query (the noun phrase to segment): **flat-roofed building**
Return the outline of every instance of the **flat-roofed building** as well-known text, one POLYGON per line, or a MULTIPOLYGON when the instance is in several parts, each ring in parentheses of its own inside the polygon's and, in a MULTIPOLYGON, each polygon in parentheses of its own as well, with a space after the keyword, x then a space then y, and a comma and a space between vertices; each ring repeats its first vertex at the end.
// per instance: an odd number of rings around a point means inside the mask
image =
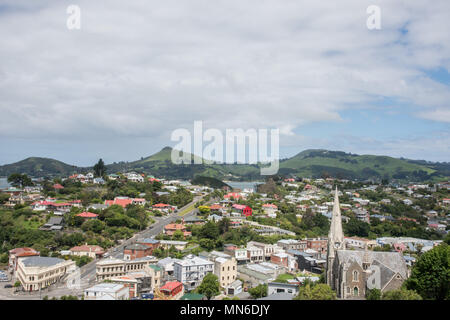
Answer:
POLYGON ((286 251, 289 250, 296 250, 303 251, 307 249, 307 241, 305 240, 285 239, 284 239, 277 241, 277 246, 278 246, 284 250, 286 251))
POLYGON ((113 258, 109 258, 98 261, 96 265, 96 280, 99 281, 110 279, 114 277, 122 276, 130 272, 143 271, 147 267, 158 262, 157 258, 152 256, 146 256, 148 257, 139 258, 132 260, 125 260, 113 258))
POLYGON ((74 271, 76 266, 74 261, 50 257, 31 256, 21 260, 19 260, 16 276, 25 291, 37 291, 41 289, 46 288, 53 284, 58 282, 63 276, 74 271))
POLYGON ((84 290, 84 300, 129 300, 129 288, 123 284, 113 283, 102 283, 95 285, 90 288, 84 290))

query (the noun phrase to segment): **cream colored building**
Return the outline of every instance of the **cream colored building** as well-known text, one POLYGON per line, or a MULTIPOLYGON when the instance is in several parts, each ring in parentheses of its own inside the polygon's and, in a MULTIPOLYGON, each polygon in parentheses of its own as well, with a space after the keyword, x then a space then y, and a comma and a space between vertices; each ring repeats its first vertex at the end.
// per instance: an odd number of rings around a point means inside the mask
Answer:
POLYGON ((223 289, 227 287, 237 279, 237 261, 234 257, 224 253, 216 251, 213 251, 209 253, 200 253, 199 256, 207 259, 214 262, 214 274, 217 275, 220 285, 223 289))
POLYGON ((16 276, 25 291, 38 291, 51 285, 58 282, 63 276, 76 270, 76 266, 74 261, 50 257, 33 256, 19 261, 16 276))
POLYGON ((132 260, 124 260, 112 258, 109 258, 101 260, 96 264, 96 280, 100 281, 126 275, 127 273, 132 272, 143 271, 152 264, 156 264, 158 261, 156 257, 150 256, 145 257, 132 260))

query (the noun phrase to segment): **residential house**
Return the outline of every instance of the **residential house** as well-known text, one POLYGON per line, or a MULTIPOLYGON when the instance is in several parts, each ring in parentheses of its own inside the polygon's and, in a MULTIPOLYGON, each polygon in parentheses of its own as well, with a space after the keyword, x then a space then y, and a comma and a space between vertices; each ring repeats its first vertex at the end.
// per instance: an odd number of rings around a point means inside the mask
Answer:
POLYGON ((104 255, 105 251, 103 248, 97 245, 88 245, 87 244, 80 246, 76 246, 69 249, 71 255, 78 256, 87 256, 91 258, 96 259, 100 258, 104 255))

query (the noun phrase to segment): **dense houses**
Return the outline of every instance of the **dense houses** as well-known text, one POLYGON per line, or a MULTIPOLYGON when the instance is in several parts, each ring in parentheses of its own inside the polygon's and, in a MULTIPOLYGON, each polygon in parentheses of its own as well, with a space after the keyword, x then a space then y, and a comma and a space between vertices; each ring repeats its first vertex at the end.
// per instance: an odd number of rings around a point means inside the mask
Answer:
MULTIPOLYGON (((217 276, 222 296, 248 297, 247 289, 262 284, 268 284, 268 297, 288 299, 295 297, 304 280, 317 281, 322 274, 334 281, 343 281, 346 285, 341 288, 333 287, 343 299, 361 297, 369 280, 363 270, 379 265, 386 276, 390 269, 401 278, 385 277, 381 289, 396 287, 406 279, 419 254, 427 251, 440 244, 442 240, 429 240, 410 237, 375 237, 343 236, 338 240, 339 250, 330 249, 330 236, 302 237, 288 226, 277 223, 288 205, 294 212, 290 218, 300 221, 308 215, 328 220, 334 229, 333 220, 338 209, 341 224, 353 220, 370 225, 382 222, 392 222, 417 225, 425 224, 427 229, 445 235, 448 231, 450 198, 433 198, 433 193, 450 184, 434 185, 409 184, 401 186, 381 186, 368 183, 362 187, 333 190, 335 183, 350 183, 331 179, 309 179, 285 178, 281 184, 289 190, 283 195, 257 194, 250 190, 227 190, 203 204, 206 214, 196 209, 195 214, 167 222, 162 228, 161 237, 140 238, 123 246, 118 258, 107 257, 106 250, 99 246, 84 244, 61 251, 62 255, 75 258, 86 256, 92 258, 95 265, 95 284, 84 290, 84 300, 117 300, 140 299, 172 300, 193 298, 193 290, 197 289, 206 275, 211 273, 217 276), (227 218, 231 229, 249 228, 259 236, 258 241, 228 242, 209 251, 199 245, 201 238, 193 235, 192 228, 200 227, 209 221, 217 223, 227 218), (404 205, 421 214, 413 217, 396 214, 385 209, 394 204, 404 205), (353 284, 342 272, 343 268, 355 268, 358 273, 353 284), (420 199, 434 199, 434 206, 422 208, 420 199), (370 197, 371 192, 380 192, 384 194, 379 197, 370 197), (279 281, 279 277, 289 275, 289 281, 279 281), (354 266, 353 261, 361 262, 361 266, 354 266), (340 197, 343 202, 335 201, 340 197)), ((97 203, 84 206, 80 200, 62 200, 60 196, 65 188, 56 182, 52 187, 57 195, 53 198, 40 196, 40 187, 23 189, 10 188, 6 191, 10 196, 8 205, 28 202, 34 211, 49 215, 48 219, 40 226, 41 230, 60 232, 65 230, 65 214, 73 208, 81 208, 75 216, 85 220, 99 220, 98 212, 116 204, 124 208, 130 205, 145 206, 146 209, 166 215, 176 214, 177 207, 164 202, 155 203, 147 202, 142 194, 137 197, 118 196, 101 204, 97 203)), ((19 281, 24 291, 38 291, 59 282, 75 270, 75 261, 51 257, 41 257, 39 252, 31 248, 17 248, 9 251, 8 271, 19 281)), ((123 174, 111 174, 104 178, 110 181, 120 179, 136 183, 147 181, 163 183, 164 189, 158 196, 166 196, 183 186, 195 195, 209 195, 214 189, 189 184, 180 180, 166 180, 132 172, 123 174)), ((72 175, 70 179, 86 184, 103 184, 107 182, 88 173, 72 175)))

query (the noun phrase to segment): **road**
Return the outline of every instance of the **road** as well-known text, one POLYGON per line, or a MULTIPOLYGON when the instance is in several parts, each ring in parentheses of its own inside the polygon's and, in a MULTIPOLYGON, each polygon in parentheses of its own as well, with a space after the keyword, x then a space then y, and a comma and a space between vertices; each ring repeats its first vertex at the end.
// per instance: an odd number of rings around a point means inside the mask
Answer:
MULTIPOLYGON (((15 293, 13 288, 4 288, 4 285, 13 283, 9 282, 0 282, 0 300, 40 300, 43 296, 54 297, 58 297, 66 295, 70 295, 81 296, 85 288, 92 286, 95 282, 96 266, 96 260, 80 268, 80 280, 78 288, 68 288, 67 283, 59 283, 53 286, 50 290, 46 289, 42 290, 42 292, 24 293, 26 292, 15 293)), ((107 250, 109 256, 116 258, 123 258, 123 248, 141 238, 150 238, 155 236, 163 231, 164 226, 177 220, 182 218, 179 213, 201 200, 204 196, 197 196, 189 203, 175 212, 163 217, 154 217, 155 223, 150 226, 146 229, 135 234, 130 238, 124 241, 120 244, 107 250)), ((195 211, 195 207, 191 207, 193 209, 183 216, 185 218, 193 215, 195 211)))
MULTIPOLYGON (((96 262, 95 260, 80 268, 79 286, 76 288, 69 288, 65 282, 54 285, 50 290, 45 289, 40 292, 26 293, 22 292, 18 293, 14 293, 14 289, 8 288, 4 288, 5 283, 1 283, 0 292, 0 300, 40 300, 43 296, 54 297, 58 297, 68 295, 82 296, 85 289, 95 284, 96 266, 96 262)), ((130 238, 124 241, 120 244, 107 250, 108 256, 119 259, 123 257, 123 251, 124 247, 134 242, 138 239, 155 237, 155 236, 163 231, 164 226, 177 220, 182 218, 186 218, 194 215, 195 209, 192 205, 200 201, 204 196, 195 196, 193 201, 178 210, 166 216, 160 217, 152 217, 157 221, 146 229, 135 234, 130 238), (178 214, 190 207, 191 205, 192 207, 190 211, 182 216, 178 214)), ((217 199, 212 199, 205 204, 209 204, 217 199)))
MULTIPOLYGON (((193 204, 194 204, 201 200, 204 197, 198 196, 189 203, 175 212, 169 215, 161 217, 153 217, 157 221, 148 228, 142 231, 135 234, 130 238, 123 242, 119 245, 111 248, 107 251, 109 256, 115 258, 123 258, 123 251, 124 247, 134 242, 138 239, 145 238, 150 238, 155 236, 163 231, 164 226, 177 220, 182 218, 178 214, 193 204)), ((82 286, 91 284, 95 282, 95 278, 96 260, 86 265, 81 268, 81 278, 82 286)), ((192 211, 182 217, 187 217, 193 215, 195 208, 195 206, 192 211)))

